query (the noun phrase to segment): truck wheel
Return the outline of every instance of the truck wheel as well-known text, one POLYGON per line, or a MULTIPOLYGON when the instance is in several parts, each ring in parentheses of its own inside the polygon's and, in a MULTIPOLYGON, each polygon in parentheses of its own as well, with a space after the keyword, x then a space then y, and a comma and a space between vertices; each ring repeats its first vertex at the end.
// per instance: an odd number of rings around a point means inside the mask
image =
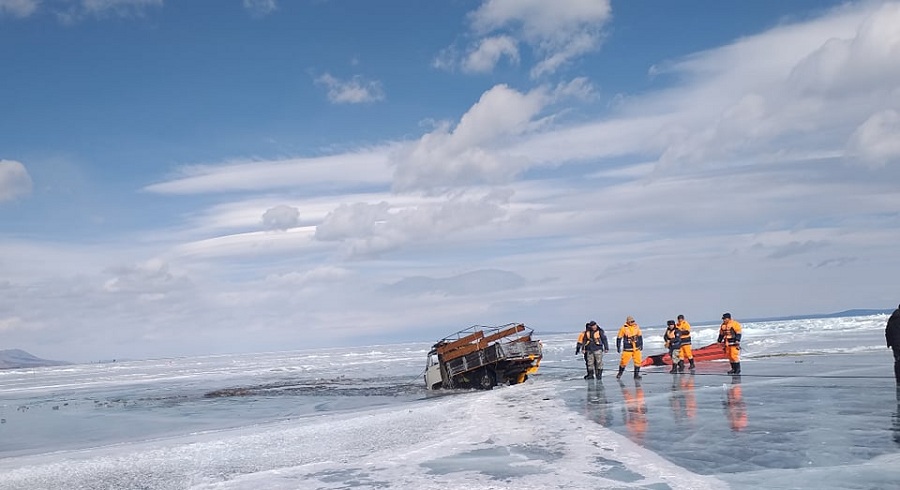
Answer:
POLYGON ((479 372, 476 378, 477 388, 485 390, 491 390, 496 384, 496 380, 494 372, 490 369, 485 368, 479 372))

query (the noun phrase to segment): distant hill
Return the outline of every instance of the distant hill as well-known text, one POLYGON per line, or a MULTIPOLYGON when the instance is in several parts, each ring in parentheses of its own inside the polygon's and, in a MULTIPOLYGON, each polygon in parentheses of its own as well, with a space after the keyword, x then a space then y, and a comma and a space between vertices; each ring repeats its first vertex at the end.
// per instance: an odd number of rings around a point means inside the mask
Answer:
POLYGON ((8 349, 6 350, 0 350, 0 369, 11 369, 66 365, 70 364, 69 362, 49 360, 39 358, 25 351, 18 349, 8 349))

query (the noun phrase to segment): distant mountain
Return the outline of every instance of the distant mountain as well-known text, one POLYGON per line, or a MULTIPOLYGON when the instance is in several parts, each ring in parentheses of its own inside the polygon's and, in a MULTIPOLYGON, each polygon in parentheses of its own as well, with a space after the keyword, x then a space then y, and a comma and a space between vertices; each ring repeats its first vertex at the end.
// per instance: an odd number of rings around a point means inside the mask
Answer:
POLYGON ((49 360, 39 358, 25 351, 18 349, 9 349, 5 350, 0 350, 0 369, 8 369, 27 368, 65 365, 70 364, 69 362, 49 360))

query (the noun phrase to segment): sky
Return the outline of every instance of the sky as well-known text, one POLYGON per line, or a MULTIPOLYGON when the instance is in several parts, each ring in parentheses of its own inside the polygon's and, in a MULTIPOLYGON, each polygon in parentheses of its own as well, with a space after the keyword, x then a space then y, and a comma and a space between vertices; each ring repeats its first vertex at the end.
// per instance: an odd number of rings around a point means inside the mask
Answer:
POLYGON ((729 2, 689 0, 667 9, 654 2, 594 0, 377 0, 0 0, 0 348, 20 348, 40 357, 80 362, 436 340, 465 327, 521 322, 539 331, 578 331, 590 319, 614 332, 630 314, 643 326, 659 325, 681 313, 693 322, 716 321, 725 310, 740 318, 835 312, 855 308, 892 308, 900 302, 900 2, 729 2))

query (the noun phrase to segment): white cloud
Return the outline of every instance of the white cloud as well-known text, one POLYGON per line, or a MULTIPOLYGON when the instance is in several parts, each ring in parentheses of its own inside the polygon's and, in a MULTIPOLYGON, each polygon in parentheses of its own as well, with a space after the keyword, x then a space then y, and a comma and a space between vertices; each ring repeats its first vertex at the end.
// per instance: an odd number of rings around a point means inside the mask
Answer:
POLYGON ((143 15, 147 7, 163 7, 163 0, 79 0, 73 3, 66 3, 66 8, 58 9, 54 7, 56 15, 61 22, 68 23, 77 22, 88 16, 97 18, 118 17, 133 17, 143 15))
POLYGON ((298 226, 300 214, 297 208, 285 205, 281 205, 268 209, 262 216, 261 221, 265 228, 272 230, 283 230, 298 226))
POLYGON ((252 15, 261 17, 269 14, 278 9, 276 0, 243 0, 243 4, 244 8, 250 11, 252 15))
MULTIPOLYGON (((531 71, 532 76, 537 77, 553 73, 576 58, 598 48, 602 39, 600 29, 610 19, 611 9, 609 0, 561 0, 550 2, 539 0, 487 0, 470 15, 472 31, 479 37, 470 48, 462 64, 467 71, 483 72, 491 70, 502 55, 517 62, 519 55, 516 45, 520 42, 528 44, 537 60, 531 71)), ((436 66, 450 66, 454 51, 444 51, 436 62, 436 66)))
POLYGON ((480 40, 476 48, 470 52, 462 63, 463 70, 469 72, 488 72, 492 71, 501 58, 505 57, 514 63, 519 63, 519 54, 516 41, 511 36, 498 36, 487 38, 480 40))
POLYGON ((326 87, 329 101, 336 104, 354 104, 381 101, 385 99, 385 95, 382 87, 380 81, 368 81, 359 76, 355 76, 349 80, 341 80, 327 73, 326 73, 315 79, 315 83, 326 87))
POLYGON ((351 257, 362 257, 381 254, 414 243, 419 244, 457 242, 464 236, 481 227, 490 226, 495 227, 509 218, 506 206, 511 196, 509 192, 493 191, 478 195, 456 194, 445 200, 436 199, 414 205, 393 206, 387 202, 343 204, 327 215, 316 228, 315 240, 341 243, 344 253, 351 257), (448 236, 454 233, 460 234, 452 240, 448 236))
POLYGON ((36 11, 40 3, 40 0, 0 0, 0 16, 4 15, 8 15, 19 18, 23 18, 28 17, 36 11))
POLYGON ((535 116, 552 100, 544 88, 523 94, 504 85, 497 85, 483 94, 478 102, 463 115, 456 127, 451 129, 449 124, 442 125, 416 142, 398 150, 393 160, 396 165, 396 170, 393 183, 397 190, 441 187, 484 182, 505 182, 518 173, 527 163, 506 158, 498 151, 503 143, 508 143, 510 138, 527 132, 533 125, 535 116))
POLYGON ((107 271, 114 276, 105 282, 103 288, 106 292, 125 294, 136 294, 140 295, 151 294, 161 298, 167 294, 190 286, 190 281, 185 274, 171 270, 169 263, 159 259, 154 259, 136 265, 115 267, 107 271))
POLYGON ((273 274, 266 277, 266 281, 274 284, 279 287, 309 287, 317 285, 339 282, 353 275, 351 271, 345 268, 332 266, 320 266, 312 269, 301 272, 293 272, 273 274))
POLYGON ((11 160, 0 160, 0 202, 14 200, 29 195, 32 190, 32 180, 27 170, 23 164, 17 161, 11 160))
POLYGON ((876 112, 854 131, 849 140, 848 147, 848 157, 857 159, 864 164, 877 167, 892 163, 900 162, 900 112, 892 109, 876 112))
MULTIPOLYGON (((584 79, 522 92, 501 84, 486 91, 457 122, 446 122, 417 139, 332 156, 182 167, 173 178, 146 188, 161 195, 214 193, 215 204, 183 213, 185 220, 173 229, 149 230, 143 238, 97 248, 0 241, 4 279, 0 281, 0 305, 11 345, 31 340, 22 332, 25 325, 42 325, 44 347, 85 345, 97 352, 159 354, 276 348, 295 345, 302 327, 302 347, 339 342, 362 326, 374 336, 427 336, 421 325, 438 330, 496 320, 523 320, 533 326, 558 329, 591 319, 610 325, 633 313, 652 325, 678 311, 698 320, 713 319, 725 309, 769 316, 897 304, 885 282, 871 280, 898 268, 896 210, 900 208, 897 137, 900 87, 892 66, 874 69, 893 54, 894 4, 847 6, 816 19, 789 24, 669 63, 656 70, 667 75, 664 88, 628 95, 593 121, 569 123, 563 102, 593 97, 595 89, 584 79), (302 211, 304 222, 276 234, 260 230, 260 217, 279 206, 302 211), (847 160, 867 163, 870 169, 845 164, 847 160), (139 257, 165 257, 146 264, 139 257)), ((271 226, 296 225, 290 213, 272 212, 271 226)), ((521 21, 484 25, 484 36, 496 36, 494 25, 519 25, 517 43, 525 36, 521 21)), ((489 18, 513 19, 514 3, 486 3, 511 9, 489 18)), ((67 358, 48 351, 43 357, 67 358)))
POLYGON ((147 186, 145 190, 156 193, 173 194, 218 193, 232 191, 243 191, 291 188, 328 188, 337 185, 388 185, 390 181, 390 171, 387 158, 392 149, 391 145, 380 148, 369 149, 344 154, 310 158, 296 158, 273 161, 242 161, 217 165, 190 165, 181 167, 176 175, 167 181, 147 186))
POLYGON ((433 294, 438 294, 456 296, 464 296, 483 295, 522 287, 526 282, 523 277, 512 272, 492 269, 474 271, 449 277, 435 278, 424 276, 407 277, 387 286, 386 290, 394 293, 417 296, 433 294))

